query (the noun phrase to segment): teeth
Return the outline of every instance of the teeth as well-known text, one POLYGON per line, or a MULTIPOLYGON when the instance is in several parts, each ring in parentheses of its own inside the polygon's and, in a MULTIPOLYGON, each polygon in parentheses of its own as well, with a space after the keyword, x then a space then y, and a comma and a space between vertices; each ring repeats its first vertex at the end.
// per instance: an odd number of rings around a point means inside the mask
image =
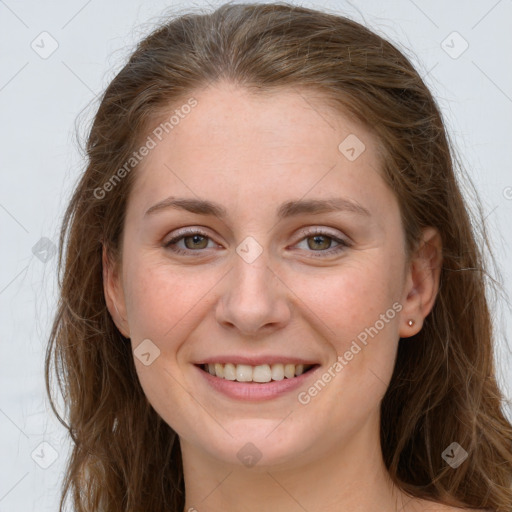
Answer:
POLYGON ((214 366, 214 375, 216 375, 220 377, 224 377, 224 368, 222 364, 216 363, 214 366))
POLYGON ((243 382, 252 382, 263 383, 282 380, 285 378, 292 378, 302 374, 314 365, 292 364, 266 364, 255 366, 244 364, 236 364, 228 363, 224 364, 220 363, 213 364, 207 364, 203 365, 203 369, 214 376, 228 380, 243 382))
POLYGON ((283 380, 284 378, 284 368, 282 364, 275 364, 271 366, 271 376, 272 380, 276 381, 283 380))
POLYGON ((295 365, 291 364, 288 364, 284 365, 284 376, 287 378, 293 378, 295 375, 295 365))
POLYGON ((253 370, 251 366, 242 364, 238 364, 236 367, 236 380, 240 382, 251 382, 253 379, 253 370))
MULTIPOLYGON (((236 380, 236 369, 235 365, 229 363, 225 365, 219 365, 224 367, 224 378, 227 380, 236 380)), ((220 374, 217 375, 220 377, 220 374)))
POLYGON ((267 364, 255 366, 252 371, 252 382, 258 382, 263 383, 271 381, 271 367, 267 364))

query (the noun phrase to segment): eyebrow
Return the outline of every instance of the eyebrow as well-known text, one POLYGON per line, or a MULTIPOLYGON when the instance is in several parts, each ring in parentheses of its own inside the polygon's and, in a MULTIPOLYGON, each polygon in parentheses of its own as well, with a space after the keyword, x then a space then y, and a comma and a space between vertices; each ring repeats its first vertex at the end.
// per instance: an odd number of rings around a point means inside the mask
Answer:
MULTIPOLYGON (((370 217, 371 215, 370 211, 361 205, 353 201, 346 198, 331 198, 319 200, 295 200, 282 203, 277 210, 277 218, 280 220, 302 214, 319 214, 340 211, 344 211, 370 217)), ((221 219, 225 219, 227 215, 227 210, 219 204, 206 200, 191 198, 179 198, 171 196, 150 207, 144 214, 145 217, 158 212, 169 209, 175 209, 184 210, 195 214, 216 216, 221 219)))

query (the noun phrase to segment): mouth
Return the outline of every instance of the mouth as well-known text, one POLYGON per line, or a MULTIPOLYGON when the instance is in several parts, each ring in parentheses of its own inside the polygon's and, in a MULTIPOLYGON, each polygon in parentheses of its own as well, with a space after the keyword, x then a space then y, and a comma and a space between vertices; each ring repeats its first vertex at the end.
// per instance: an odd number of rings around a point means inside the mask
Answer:
POLYGON ((246 364, 222 363, 207 363, 194 365, 214 377, 224 380, 245 383, 262 384, 296 378, 311 371, 320 365, 317 364, 294 364, 290 363, 286 364, 281 363, 271 364, 263 364, 254 366, 246 364))

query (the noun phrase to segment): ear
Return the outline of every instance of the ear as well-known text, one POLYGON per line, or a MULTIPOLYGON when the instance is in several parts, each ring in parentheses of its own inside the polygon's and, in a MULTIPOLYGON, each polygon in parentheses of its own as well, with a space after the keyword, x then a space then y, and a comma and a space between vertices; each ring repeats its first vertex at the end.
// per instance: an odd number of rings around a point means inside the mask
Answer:
POLYGON ((406 338, 417 334, 421 329, 425 318, 433 308, 439 287, 442 263, 442 242, 441 237, 437 229, 432 227, 427 227, 422 230, 422 237, 415 252, 412 256, 407 270, 402 300, 403 307, 401 314, 400 337, 406 338), (409 327, 408 320, 414 320, 413 325, 409 327))
POLYGON ((107 307, 112 318, 118 329, 125 338, 130 338, 128 322, 127 321, 126 310, 122 285, 119 275, 119 270, 115 264, 110 260, 106 246, 103 244, 102 262, 103 270, 103 283, 105 299, 107 307))

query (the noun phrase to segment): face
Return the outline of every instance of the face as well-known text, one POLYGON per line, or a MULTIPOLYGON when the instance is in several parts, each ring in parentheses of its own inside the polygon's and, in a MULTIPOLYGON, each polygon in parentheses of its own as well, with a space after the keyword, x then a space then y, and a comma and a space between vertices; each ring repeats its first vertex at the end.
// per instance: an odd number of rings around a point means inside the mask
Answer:
POLYGON ((256 96, 236 86, 221 84, 192 94, 198 103, 147 155, 136 170, 136 181, 128 202, 124 228, 122 265, 107 284, 108 305, 120 330, 131 339, 137 373, 148 400, 163 419, 179 434, 182 443, 221 463, 241 464, 252 455, 260 458, 258 466, 295 466, 347 445, 357 432, 378 439, 379 406, 392 374, 399 337, 416 333, 405 326, 413 281, 405 260, 404 237, 397 200, 382 178, 376 140, 364 127, 329 109, 318 97, 293 91, 256 96), (219 363, 219 376, 211 375, 201 367, 203 362, 219 363), (200 209, 192 202, 200 200, 214 203, 213 213, 203 204, 200 209), (299 377, 301 363, 314 366, 299 377), (331 208, 319 207, 318 201, 330 201, 331 208), (170 200, 189 200, 172 205, 170 200))

